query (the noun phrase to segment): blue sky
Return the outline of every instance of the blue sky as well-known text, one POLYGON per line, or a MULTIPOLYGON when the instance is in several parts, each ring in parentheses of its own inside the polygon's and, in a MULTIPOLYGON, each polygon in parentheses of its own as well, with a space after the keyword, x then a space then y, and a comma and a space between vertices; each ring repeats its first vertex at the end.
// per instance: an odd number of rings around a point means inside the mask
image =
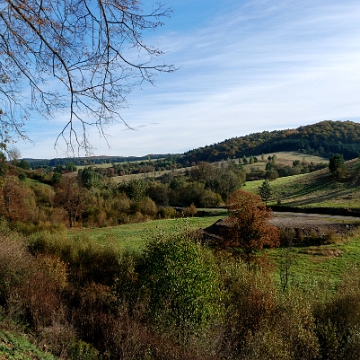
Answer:
MULTIPOLYGON (((162 28, 145 36, 145 40, 167 52, 163 60, 179 68, 175 73, 158 75, 154 86, 147 84, 128 95, 129 107, 122 110, 123 119, 136 130, 129 130, 122 124, 116 124, 106 129, 108 144, 95 130, 90 133, 95 155, 139 156, 154 153, 179 153, 234 137, 261 131, 293 128, 326 120, 345 120, 360 121, 360 2, 356 0, 259 0, 239 1, 227 0, 220 1, 206 0, 164 0, 175 12, 162 28)), ((50 121, 34 117, 26 124, 29 136, 35 143, 17 143, 16 147, 21 151, 22 157, 49 158, 66 156, 61 147, 54 149, 54 143, 57 135, 61 130, 67 115, 60 114, 50 121)))

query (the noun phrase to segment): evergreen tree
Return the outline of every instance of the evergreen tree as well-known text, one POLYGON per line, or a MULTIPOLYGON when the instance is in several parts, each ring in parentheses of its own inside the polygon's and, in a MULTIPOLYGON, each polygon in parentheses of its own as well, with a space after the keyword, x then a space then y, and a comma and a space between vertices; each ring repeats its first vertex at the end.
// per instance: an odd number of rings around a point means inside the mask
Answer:
POLYGON ((267 203, 267 201, 271 198, 272 194, 272 192, 269 180, 267 179, 265 180, 264 180, 262 184, 259 188, 259 194, 264 202, 267 203))

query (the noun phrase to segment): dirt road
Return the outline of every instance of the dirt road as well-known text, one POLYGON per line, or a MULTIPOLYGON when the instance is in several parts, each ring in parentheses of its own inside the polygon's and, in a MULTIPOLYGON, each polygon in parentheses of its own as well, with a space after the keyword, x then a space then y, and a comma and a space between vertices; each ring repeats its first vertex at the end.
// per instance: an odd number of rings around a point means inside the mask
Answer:
POLYGON ((343 216, 333 215, 311 214, 301 213, 279 212, 274 212, 274 216, 270 223, 278 227, 289 228, 307 228, 305 229, 322 227, 331 228, 334 230, 338 230, 351 229, 360 226, 360 218, 358 217, 343 216))

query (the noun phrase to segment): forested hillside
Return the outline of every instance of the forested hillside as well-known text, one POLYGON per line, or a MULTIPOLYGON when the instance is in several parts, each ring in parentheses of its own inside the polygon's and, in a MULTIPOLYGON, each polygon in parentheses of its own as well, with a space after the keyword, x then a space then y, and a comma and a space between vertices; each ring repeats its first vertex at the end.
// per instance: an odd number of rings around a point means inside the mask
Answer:
POLYGON ((316 124, 306 126, 302 126, 296 129, 291 129, 271 131, 264 131, 260 133, 255 133, 241 137, 237 137, 212 145, 186 152, 182 158, 183 165, 190 165, 202 161, 213 162, 230 158, 239 158, 244 156, 258 155, 264 153, 269 153, 283 151, 299 151, 309 154, 326 157, 330 157, 334 154, 338 153, 343 155, 346 161, 357 157, 360 152, 360 124, 350 121, 323 121, 316 124))

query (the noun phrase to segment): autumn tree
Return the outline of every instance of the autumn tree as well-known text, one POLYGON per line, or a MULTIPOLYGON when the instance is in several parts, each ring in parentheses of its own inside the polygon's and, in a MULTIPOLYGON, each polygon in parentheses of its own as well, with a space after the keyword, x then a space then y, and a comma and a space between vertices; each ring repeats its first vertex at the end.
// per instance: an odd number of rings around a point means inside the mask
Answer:
POLYGON ((88 190, 85 188, 80 186, 76 178, 64 177, 61 182, 56 189, 56 193, 54 201, 56 206, 61 207, 67 212, 68 218, 69 226, 72 227, 80 220, 81 220, 82 216, 86 209, 87 200, 87 196, 88 190))
POLYGON ((0 214, 2 215, 11 222, 19 221, 23 222, 35 220, 37 214, 35 194, 30 188, 23 184, 19 180, 17 176, 6 175, 1 179, 0 196, 0 214))
POLYGON ((129 197, 131 199, 134 201, 139 203, 146 195, 147 184, 145 180, 143 179, 137 178, 139 179, 133 179, 128 182, 124 182, 119 184, 118 189, 121 193, 122 192, 126 193, 129 197))
POLYGON ((279 231, 276 227, 269 224, 268 222, 272 217, 272 210, 267 208, 259 195, 241 190, 238 190, 229 195, 226 205, 231 215, 227 220, 228 229, 225 235, 224 245, 227 247, 238 247, 242 249, 248 261, 256 251, 261 249, 265 246, 274 247, 279 245, 279 231))
POLYGON ((87 133, 89 126, 95 126, 104 137, 104 127, 114 121, 123 121, 119 111, 126 103, 126 97, 133 87, 144 82, 153 83, 155 73, 173 71, 174 67, 153 61, 164 53, 157 48, 144 43, 142 36, 144 31, 154 30, 162 25, 162 19, 169 17, 171 10, 159 4, 142 6, 138 1, 116 0, 7 0, 2 2, 0 13, 0 135, 3 142, 15 137, 27 138, 23 126, 31 110, 36 109, 42 115, 50 118, 57 111, 68 111, 68 117, 55 143, 62 140, 69 151, 84 149, 87 154, 91 149, 87 133))
POLYGON ((205 182, 209 180, 212 176, 214 172, 214 166, 207 162, 201 161, 197 166, 192 168, 190 171, 190 176, 192 180, 197 181, 205 182))

